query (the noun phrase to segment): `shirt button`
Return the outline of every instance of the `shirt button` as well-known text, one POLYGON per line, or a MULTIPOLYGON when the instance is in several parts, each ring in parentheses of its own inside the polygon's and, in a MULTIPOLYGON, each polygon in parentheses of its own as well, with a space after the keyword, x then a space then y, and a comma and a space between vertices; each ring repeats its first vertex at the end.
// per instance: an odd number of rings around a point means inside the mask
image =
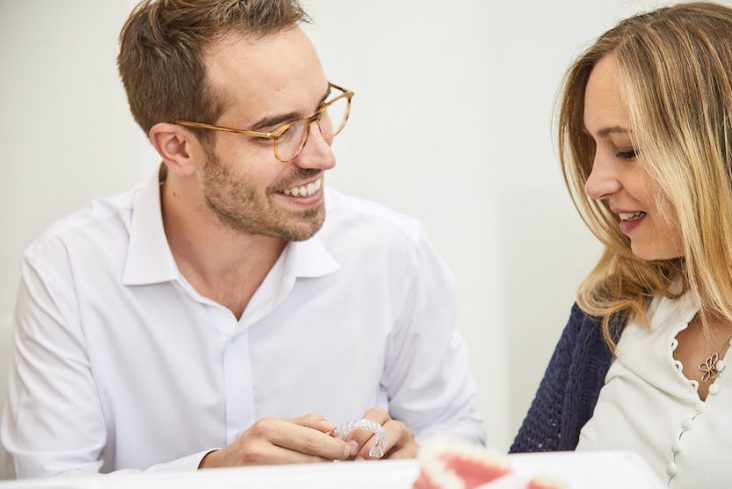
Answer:
POLYGON ((714 395, 718 394, 720 390, 720 388, 717 384, 716 382, 710 386, 709 389, 709 394, 714 395))
POLYGON ((674 462, 670 462, 667 466, 667 472, 669 476, 674 477, 678 472, 678 467, 674 462))
POLYGON ((695 410, 697 414, 701 414, 704 410, 705 407, 704 402, 700 401, 697 401, 695 405, 695 410))
POLYGON ((673 442, 672 445, 672 449, 674 454, 676 454, 680 453, 682 449, 681 446, 680 439, 676 438, 673 442))
POLYGON ((719 359, 716 365, 716 368, 718 372, 722 372, 724 369, 726 365, 724 361, 719 359))
POLYGON ((692 426, 693 422, 692 418, 687 418, 683 420, 682 424, 682 428, 685 430, 689 430, 692 426))

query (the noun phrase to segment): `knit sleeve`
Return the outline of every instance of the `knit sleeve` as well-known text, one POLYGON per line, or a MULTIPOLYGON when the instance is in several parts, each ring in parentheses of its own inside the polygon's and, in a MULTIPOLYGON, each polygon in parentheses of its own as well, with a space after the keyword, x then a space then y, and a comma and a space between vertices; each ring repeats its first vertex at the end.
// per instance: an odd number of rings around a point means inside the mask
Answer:
POLYGON ((599 320, 584 314, 575 303, 572 309, 569 320, 556 347, 527 415, 509 452, 532 452, 573 450, 577 444, 581 428, 591 417, 611 359, 611 352, 603 341, 599 320))

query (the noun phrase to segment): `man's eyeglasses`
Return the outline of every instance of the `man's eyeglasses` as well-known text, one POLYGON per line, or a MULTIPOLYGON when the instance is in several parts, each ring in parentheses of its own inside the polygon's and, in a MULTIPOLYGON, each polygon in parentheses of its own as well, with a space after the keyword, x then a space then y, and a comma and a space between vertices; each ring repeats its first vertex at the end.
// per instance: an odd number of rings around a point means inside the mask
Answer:
POLYGON ((316 123, 324 139, 329 140, 333 138, 344 128, 349 116, 351 99, 355 93, 329 82, 329 87, 340 92, 337 96, 323 103, 312 116, 292 120, 279 126, 270 132, 237 129, 233 128, 191 121, 181 120, 175 121, 176 124, 188 127, 227 132, 246 135, 256 138, 272 140, 275 155, 277 159, 283 162, 293 161, 302 151, 308 139, 311 123, 316 123))

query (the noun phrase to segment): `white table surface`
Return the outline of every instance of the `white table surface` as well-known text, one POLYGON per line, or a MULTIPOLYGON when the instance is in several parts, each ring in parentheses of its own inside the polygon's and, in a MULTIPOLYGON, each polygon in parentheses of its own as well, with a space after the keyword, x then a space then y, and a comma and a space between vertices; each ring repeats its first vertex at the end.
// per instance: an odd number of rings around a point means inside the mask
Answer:
MULTIPOLYGON (((347 462, 324 464, 256 467, 199 471, 192 473, 165 473, 100 476, 77 479, 54 479, 27 481, 9 481, 0 483, 0 488, 36 489, 160 489, 164 488, 187 489, 199 488, 226 489, 410 489, 418 474, 419 466, 416 460, 405 461, 347 462)), ((565 452, 561 453, 527 454, 510 455, 507 460, 515 475, 514 479, 528 480, 532 476, 547 475, 564 482, 569 489, 616 489, 621 488, 658 489, 662 487, 639 456, 626 452, 565 452)), ((506 489, 516 485, 505 479, 504 483, 485 484, 484 489, 506 489)))

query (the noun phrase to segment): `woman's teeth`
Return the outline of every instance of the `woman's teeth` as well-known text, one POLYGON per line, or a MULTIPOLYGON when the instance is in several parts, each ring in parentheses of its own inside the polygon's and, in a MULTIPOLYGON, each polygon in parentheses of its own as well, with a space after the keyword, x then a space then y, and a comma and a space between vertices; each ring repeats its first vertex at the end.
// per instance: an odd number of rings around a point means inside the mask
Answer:
POLYGON ((619 213, 619 218, 620 216, 621 221, 632 221, 637 220, 645 216, 646 214, 647 213, 640 211, 636 211, 638 212, 628 213, 619 213))
POLYGON ((322 179, 319 179, 314 182, 304 185, 290 188, 283 191, 285 195, 297 197, 309 197, 315 194, 321 187, 322 183, 322 179))

